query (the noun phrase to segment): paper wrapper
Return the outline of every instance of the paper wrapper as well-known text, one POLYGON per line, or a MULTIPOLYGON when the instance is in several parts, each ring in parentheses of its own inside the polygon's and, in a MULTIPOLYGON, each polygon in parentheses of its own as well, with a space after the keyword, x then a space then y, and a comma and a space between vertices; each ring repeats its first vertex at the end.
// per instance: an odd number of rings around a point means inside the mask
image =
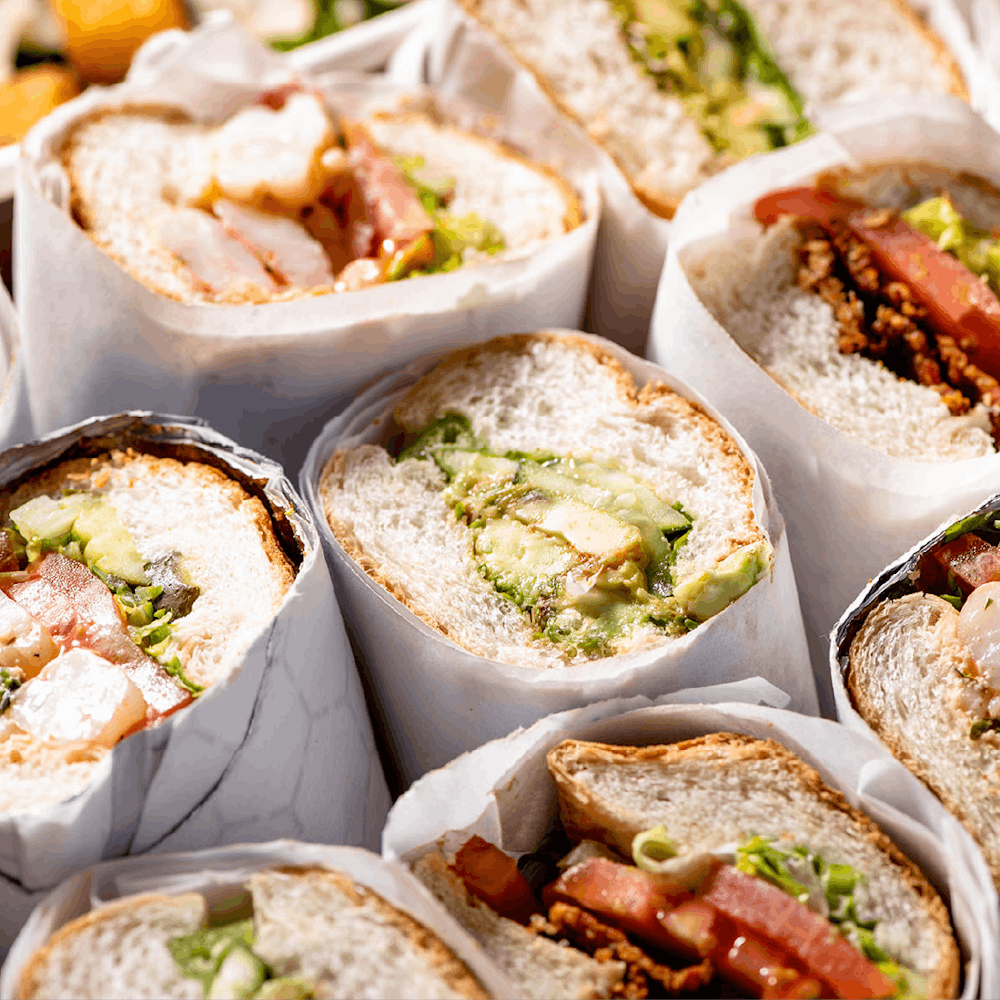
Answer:
POLYGON ((651 331, 649 354, 710 399, 744 435, 767 467, 784 516, 824 712, 833 711, 827 664, 829 630, 871 576, 951 514, 970 507, 994 490, 1000 470, 1000 455, 941 465, 890 457, 832 427, 799 404, 752 360, 706 310, 690 285, 679 260, 688 245, 729 229, 733 218, 746 218, 756 198, 768 191, 806 182, 820 170, 875 161, 924 160, 1000 182, 1000 137, 959 101, 898 101, 881 111, 844 107, 830 133, 735 166, 687 197, 675 217, 672 243, 660 285, 651 331))
MULTIPOLYGON (((604 210, 594 263, 594 278, 589 301, 588 328, 639 353, 644 352, 656 289, 671 231, 670 221, 660 218, 643 205, 611 157, 592 144, 583 130, 564 116, 560 129, 568 153, 589 144, 599 159, 604 210)), ((428 14, 422 31, 414 32, 399 46, 390 63, 390 75, 402 82, 426 82, 475 103, 504 122, 531 121, 531 114, 543 115, 553 105, 528 71, 522 68, 490 34, 465 13, 454 0, 428 0, 428 14)), ((910 4, 940 36, 960 64, 974 107, 985 112, 997 104, 1000 82, 971 41, 968 23, 952 0, 911 0, 910 4)), ((819 130, 827 126, 829 107, 809 108, 810 120, 819 130)))
POLYGON ((265 840, 283 835, 374 847, 389 801, 356 671, 313 519, 278 465, 195 423, 144 412, 96 419, 6 452, 0 459, 5 484, 69 455, 97 454, 111 447, 145 448, 218 467, 263 501, 286 548, 300 553, 301 564, 276 616, 252 641, 232 672, 184 709, 118 743, 102 760, 84 790, 67 800, 28 813, 0 815, 0 948, 7 946, 43 891, 72 873, 105 858, 156 851, 195 849, 241 840, 265 840))
MULTIPOLYGON (((57 158, 58 144, 74 122, 97 108, 149 102, 179 107, 201 121, 209 107, 220 119, 290 77, 291 64, 224 19, 211 19, 198 32, 157 35, 136 57, 127 81, 118 87, 91 90, 46 118, 23 142, 15 225, 17 300, 29 338, 25 348, 30 406, 38 429, 45 430, 94 413, 140 406, 200 415, 224 432, 296 469, 318 427, 345 404, 362 383, 433 348, 458 346, 511 330, 531 329, 543 324, 576 325, 582 320, 599 211, 596 181, 586 164, 567 163, 567 175, 581 194, 589 220, 523 258, 496 261, 358 292, 259 305, 181 304, 145 288, 93 244, 67 213, 69 181, 57 158)), ((326 73, 304 78, 326 95, 332 108, 352 114, 395 106, 403 95, 416 93, 376 77, 326 73)), ((545 163, 542 147, 527 133, 515 136, 493 128, 491 136, 509 140, 529 156, 545 163)), ((459 114, 444 98, 437 105, 469 125, 483 116, 459 114)), ((556 118, 552 111, 532 124, 543 131, 556 118)))
POLYGON ((33 436, 32 426, 25 386, 24 361, 18 322, 13 303, 5 286, 0 281, 0 448, 21 442, 33 436))
POLYGON ((338 544, 325 518, 320 493, 322 471, 335 450, 376 440, 381 430, 371 426, 375 417, 391 408, 438 358, 381 380, 327 427, 311 448, 300 477, 301 487, 316 514, 346 619, 363 661, 395 766, 406 782, 464 752, 556 711, 612 697, 641 694, 653 698, 669 690, 705 686, 759 674, 790 695, 795 710, 816 713, 817 704, 783 526, 763 467, 727 422, 682 383, 659 368, 597 338, 589 338, 612 353, 640 385, 657 380, 698 403, 734 438, 756 472, 753 499, 757 523, 768 533, 774 550, 772 571, 723 612, 686 635, 654 649, 566 668, 544 669, 517 666, 473 655, 430 627, 376 583, 338 544))
POLYGON ((26 961, 58 928, 69 921, 129 895, 150 892, 174 894, 196 891, 204 894, 209 905, 243 884, 253 873, 270 867, 285 866, 329 868, 347 874, 358 884, 368 887, 389 903, 401 909, 435 933, 459 957, 495 998, 515 996, 512 985, 490 962, 466 932, 461 929, 406 868, 357 848, 324 846, 284 840, 261 844, 242 844, 217 849, 156 857, 124 859, 99 864, 64 881, 36 908, 11 949, 0 976, 0 999, 11 1000, 26 961))
POLYGON ((383 855, 410 863, 437 846, 437 842, 449 831, 478 835, 511 853, 533 852, 556 814, 556 792, 546 769, 546 753, 565 738, 629 745, 650 745, 687 739, 723 730, 778 741, 818 770, 824 781, 841 792, 852 805, 866 812, 925 873, 949 904, 966 963, 963 997, 998 996, 1000 959, 996 894, 980 853, 963 829, 909 772, 874 741, 827 720, 808 717, 770 707, 735 702, 757 700, 756 682, 726 686, 713 692, 684 692, 685 696, 705 695, 706 704, 653 705, 646 698, 618 699, 551 716, 528 728, 486 745, 423 777, 393 805, 383 835, 383 855))

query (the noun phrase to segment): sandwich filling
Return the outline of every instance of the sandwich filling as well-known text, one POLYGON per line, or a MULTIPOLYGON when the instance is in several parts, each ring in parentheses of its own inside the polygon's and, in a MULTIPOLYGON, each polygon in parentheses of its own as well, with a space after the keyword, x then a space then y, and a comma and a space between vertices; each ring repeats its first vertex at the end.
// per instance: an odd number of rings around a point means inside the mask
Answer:
POLYGON ((958 213, 945 194, 925 200, 902 212, 870 208, 827 187, 790 189, 769 194, 755 205, 756 219, 769 225, 783 217, 794 221, 801 233, 797 285, 831 305, 837 326, 837 349, 844 355, 859 354, 879 363, 897 376, 935 391, 954 417, 967 414, 989 426, 995 445, 1000 439, 1000 304, 995 295, 1000 277, 1000 249, 992 235, 978 229, 958 213))
POLYGON ((434 461, 446 478, 442 498, 468 526, 470 553, 481 575, 522 611, 537 633, 572 654, 593 657, 612 655, 616 641, 628 639, 638 628, 651 628, 663 635, 683 635, 726 608, 761 578, 770 561, 766 542, 759 541, 738 549, 713 568, 692 579, 676 579, 675 562, 697 515, 659 497, 655 490, 612 464, 551 454, 497 453, 473 432, 467 417, 451 412, 429 424, 397 456, 397 461, 434 461))
POLYGON ((804 101, 779 67, 748 11, 736 0, 610 0, 620 20, 631 55, 655 81, 659 90, 679 96, 687 114, 698 122, 715 152, 740 157, 790 144, 812 133, 804 114, 804 101))
POLYGON ((224 296, 250 285, 263 295, 291 288, 348 291, 460 266, 467 250, 493 255, 505 249, 503 234, 495 225, 472 214, 455 218, 446 211, 456 184, 452 178, 427 176, 421 156, 396 161, 380 149, 362 124, 345 118, 335 121, 316 94, 290 88, 262 95, 258 103, 235 114, 212 137, 212 177, 207 189, 192 203, 161 216, 157 226, 161 241, 191 272, 205 293, 224 296))
POLYGON ((624 980, 615 994, 638 998, 654 995, 703 995, 706 988, 724 982, 753 997, 926 997, 924 977, 896 962, 877 939, 879 920, 869 912, 864 874, 848 864, 826 862, 821 853, 803 845, 755 835, 709 852, 680 853, 662 825, 636 834, 630 859, 622 858, 603 843, 586 839, 571 846, 562 830, 553 831, 537 849, 516 861, 478 836, 463 843, 448 867, 467 889, 497 913, 526 927, 529 932, 583 950, 601 962, 624 962, 624 980))

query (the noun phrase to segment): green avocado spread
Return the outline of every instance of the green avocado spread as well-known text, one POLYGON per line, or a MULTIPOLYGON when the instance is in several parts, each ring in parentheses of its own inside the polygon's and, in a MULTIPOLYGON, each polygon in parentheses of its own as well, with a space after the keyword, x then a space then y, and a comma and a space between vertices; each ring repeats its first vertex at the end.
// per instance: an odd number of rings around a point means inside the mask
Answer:
POLYGON ((790 144, 812 133, 804 114, 804 101, 777 64, 748 11, 736 0, 609 0, 619 18, 633 59, 642 65, 662 91, 679 96, 688 114, 697 120, 714 150, 740 157, 790 144))
POLYGON ((157 661, 179 686, 197 696, 204 688, 187 678, 179 658, 169 649, 175 621, 188 614, 201 591, 186 572, 181 555, 174 553, 147 562, 139 552, 129 531, 123 526, 114 507, 95 492, 67 492, 60 499, 39 495, 11 511, 3 531, 6 536, 6 552, 23 570, 50 552, 57 552, 84 564, 112 590, 133 641, 157 661))
POLYGON ((753 585, 768 565, 763 544, 747 546, 698 578, 682 582, 675 579, 676 556, 692 528, 694 514, 661 499, 652 488, 612 465, 568 457, 492 452, 487 443, 475 436, 465 416, 449 413, 425 428, 397 459, 433 460, 448 479, 443 498, 469 527, 471 554, 481 574, 528 616, 538 635, 562 646, 571 655, 601 656, 613 654, 616 640, 625 639, 638 627, 650 627, 670 635, 684 634, 723 609, 753 585))

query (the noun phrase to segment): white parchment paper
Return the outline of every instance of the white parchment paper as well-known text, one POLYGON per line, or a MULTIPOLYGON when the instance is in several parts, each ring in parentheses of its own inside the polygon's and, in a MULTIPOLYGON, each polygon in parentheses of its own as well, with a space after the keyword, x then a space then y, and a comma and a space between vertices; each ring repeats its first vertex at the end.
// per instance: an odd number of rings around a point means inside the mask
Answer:
POLYGON ((513 985, 486 957, 469 935, 452 919, 406 868, 366 851, 348 847, 332 847, 280 839, 271 843, 234 845, 230 847, 157 857, 125 859, 99 864, 64 881, 37 906, 12 947, 0 975, 0 999, 11 1000, 23 967, 31 955, 63 924, 128 895, 152 892, 178 894, 194 891, 203 893, 210 906, 213 899, 244 884, 254 872, 277 866, 322 867, 345 873, 432 930, 468 967, 495 998, 514 996, 513 985))
POLYGON ((312 516, 278 466, 199 424, 142 412, 93 420, 0 455, 3 482, 10 482, 67 454, 76 445, 94 438, 96 452, 123 444, 173 450, 220 467, 260 491, 262 501, 290 523, 302 562, 277 614, 253 640, 234 670, 186 708, 118 743, 100 764, 84 790, 67 800, 23 814, 0 815, 0 950, 8 945, 42 892, 70 874, 102 859, 126 854, 202 848, 242 840, 267 840, 281 835, 374 847, 389 801, 356 670, 312 516))
MULTIPOLYGON (((474 747, 552 712, 612 697, 641 694, 653 698, 666 691, 705 686, 759 674, 789 694, 794 709, 815 714, 817 703, 783 526, 763 467, 727 422, 710 407, 704 408, 735 440, 755 470, 754 506, 757 522, 768 532, 774 551, 773 570, 731 606, 690 633, 657 648, 563 669, 539 669, 512 665, 473 655, 430 627, 376 583, 340 547, 326 521, 320 496, 321 474, 333 451, 376 439, 381 429, 371 427, 374 418, 388 410, 434 364, 435 357, 376 384, 326 427, 311 448, 301 474, 301 489, 314 510, 332 567, 339 599, 375 693, 383 733, 391 745, 395 766, 406 782, 474 747)), ((659 368, 597 338, 589 338, 614 354, 640 386, 657 380, 701 404, 701 398, 659 368)))
POLYGON ((747 355, 706 310, 688 282, 681 262, 685 247, 711 235, 726 232, 734 217, 744 217, 758 197, 771 190, 806 182, 818 171, 845 164, 918 159, 974 173, 1000 183, 1000 137, 979 117, 955 100, 922 98, 896 101, 877 110, 848 106, 831 116, 830 133, 733 167, 688 196, 675 217, 671 247, 659 287, 650 340, 650 356, 705 395, 729 417, 764 461, 785 519, 824 713, 833 709, 827 665, 829 629, 869 578, 944 519, 975 504, 995 489, 1000 473, 1000 455, 941 465, 890 457, 837 430, 804 408, 747 355))
MULTIPOLYGON (((656 289, 671 230, 671 222, 655 215, 641 203, 610 156, 594 146, 599 160, 604 210, 594 263, 594 279, 589 300, 588 328, 639 353, 644 353, 656 289)), ((404 83, 424 82, 473 102, 502 120, 528 120, 529 109, 540 115, 553 106, 530 73, 519 65, 496 39, 461 10, 456 0, 426 0, 429 26, 408 36, 394 53, 389 67, 390 75, 404 83)), ((984 113, 1000 112, 1000 80, 972 41, 968 23, 953 0, 907 0, 949 47, 963 71, 973 106, 984 113)), ((564 116, 560 128, 567 151, 591 143, 584 130, 564 116)), ((807 108, 810 119, 819 130, 828 127, 829 106, 807 108)), ((581 51, 581 60, 591 56, 581 51)))
POLYGON ((544 760, 549 750, 566 738, 630 745, 648 745, 682 740, 724 730, 778 741, 818 770, 826 783, 843 793, 851 804, 869 814, 932 881, 949 903, 965 961, 964 997, 1000 995, 1000 941, 996 894, 982 856, 966 833, 917 779, 874 741, 832 722, 757 704, 756 682, 704 692, 706 704, 654 705, 646 698, 618 699, 554 715, 482 747, 421 778, 392 806, 382 838, 383 855, 410 863, 437 846, 438 840, 448 831, 477 834, 511 853, 531 852, 537 846, 556 812, 556 794, 544 760))
POLYGON ((33 436, 32 425, 25 385, 24 360, 19 325, 13 303, 5 286, 0 281, 0 448, 21 442, 33 436))
MULTIPOLYGON (((588 220, 524 258, 495 261, 358 292, 259 305, 182 304, 146 289, 92 243, 67 214, 69 182, 57 159, 59 144, 72 123, 93 110, 132 102, 169 104, 203 120, 206 107, 221 118, 292 75, 293 65, 224 18, 213 18, 195 32, 156 35, 136 57, 127 81, 118 87, 93 89, 53 113, 24 139, 15 218, 17 297, 26 336, 25 353, 29 400, 37 428, 45 430, 94 413, 140 406, 198 415, 245 444, 278 458, 294 472, 321 423, 344 406, 360 385, 436 346, 457 346, 508 331, 534 328, 541 324, 577 325, 582 318, 599 213, 596 179, 588 162, 577 161, 561 164, 581 194, 588 220)), ((378 78, 335 73, 304 77, 326 95, 332 107, 354 113, 392 106, 415 91, 378 78)), ((489 135, 507 140, 540 162, 548 162, 547 148, 532 137, 556 119, 552 111, 515 135, 493 123, 489 135)), ((437 105, 471 128, 483 115, 461 113, 456 103, 443 97, 437 105)))

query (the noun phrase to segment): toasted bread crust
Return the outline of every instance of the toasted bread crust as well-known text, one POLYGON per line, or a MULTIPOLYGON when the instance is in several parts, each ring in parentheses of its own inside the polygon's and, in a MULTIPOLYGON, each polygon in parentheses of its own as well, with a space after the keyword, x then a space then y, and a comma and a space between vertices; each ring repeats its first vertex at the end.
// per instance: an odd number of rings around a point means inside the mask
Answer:
POLYGON ((621 850, 620 838, 614 835, 622 823, 619 816, 601 806, 582 783, 575 780, 573 772, 575 763, 585 767, 586 762, 613 763, 636 761, 661 762, 666 767, 699 757, 724 760, 726 765, 738 766, 740 762, 768 758, 779 761, 788 779, 808 794, 814 796, 828 808, 844 814, 851 819, 860 837, 869 842, 887 857, 902 880, 915 892, 933 924, 939 928, 942 940, 951 942, 928 986, 928 996, 953 997, 958 995, 960 969, 959 954, 947 909, 936 891, 916 865, 897 847, 866 814, 850 805, 844 796, 825 784, 816 770, 778 743, 733 733, 716 733, 672 744, 637 747, 625 747, 567 739, 548 752, 547 759, 549 770, 556 785, 562 822, 571 839, 594 839, 621 850))
POLYGON ((196 898, 203 903, 203 898, 198 892, 174 896, 158 893, 148 893, 122 899, 93 910, 61 926, 42 947, 35 951, 25 965, 15 989, 15 997, 19 1000, 31 1000, 38 994, 40 971, 47 962, 54 949, 63 941, 120 913, 148 903, 157 903, 184 907, 196 898))

